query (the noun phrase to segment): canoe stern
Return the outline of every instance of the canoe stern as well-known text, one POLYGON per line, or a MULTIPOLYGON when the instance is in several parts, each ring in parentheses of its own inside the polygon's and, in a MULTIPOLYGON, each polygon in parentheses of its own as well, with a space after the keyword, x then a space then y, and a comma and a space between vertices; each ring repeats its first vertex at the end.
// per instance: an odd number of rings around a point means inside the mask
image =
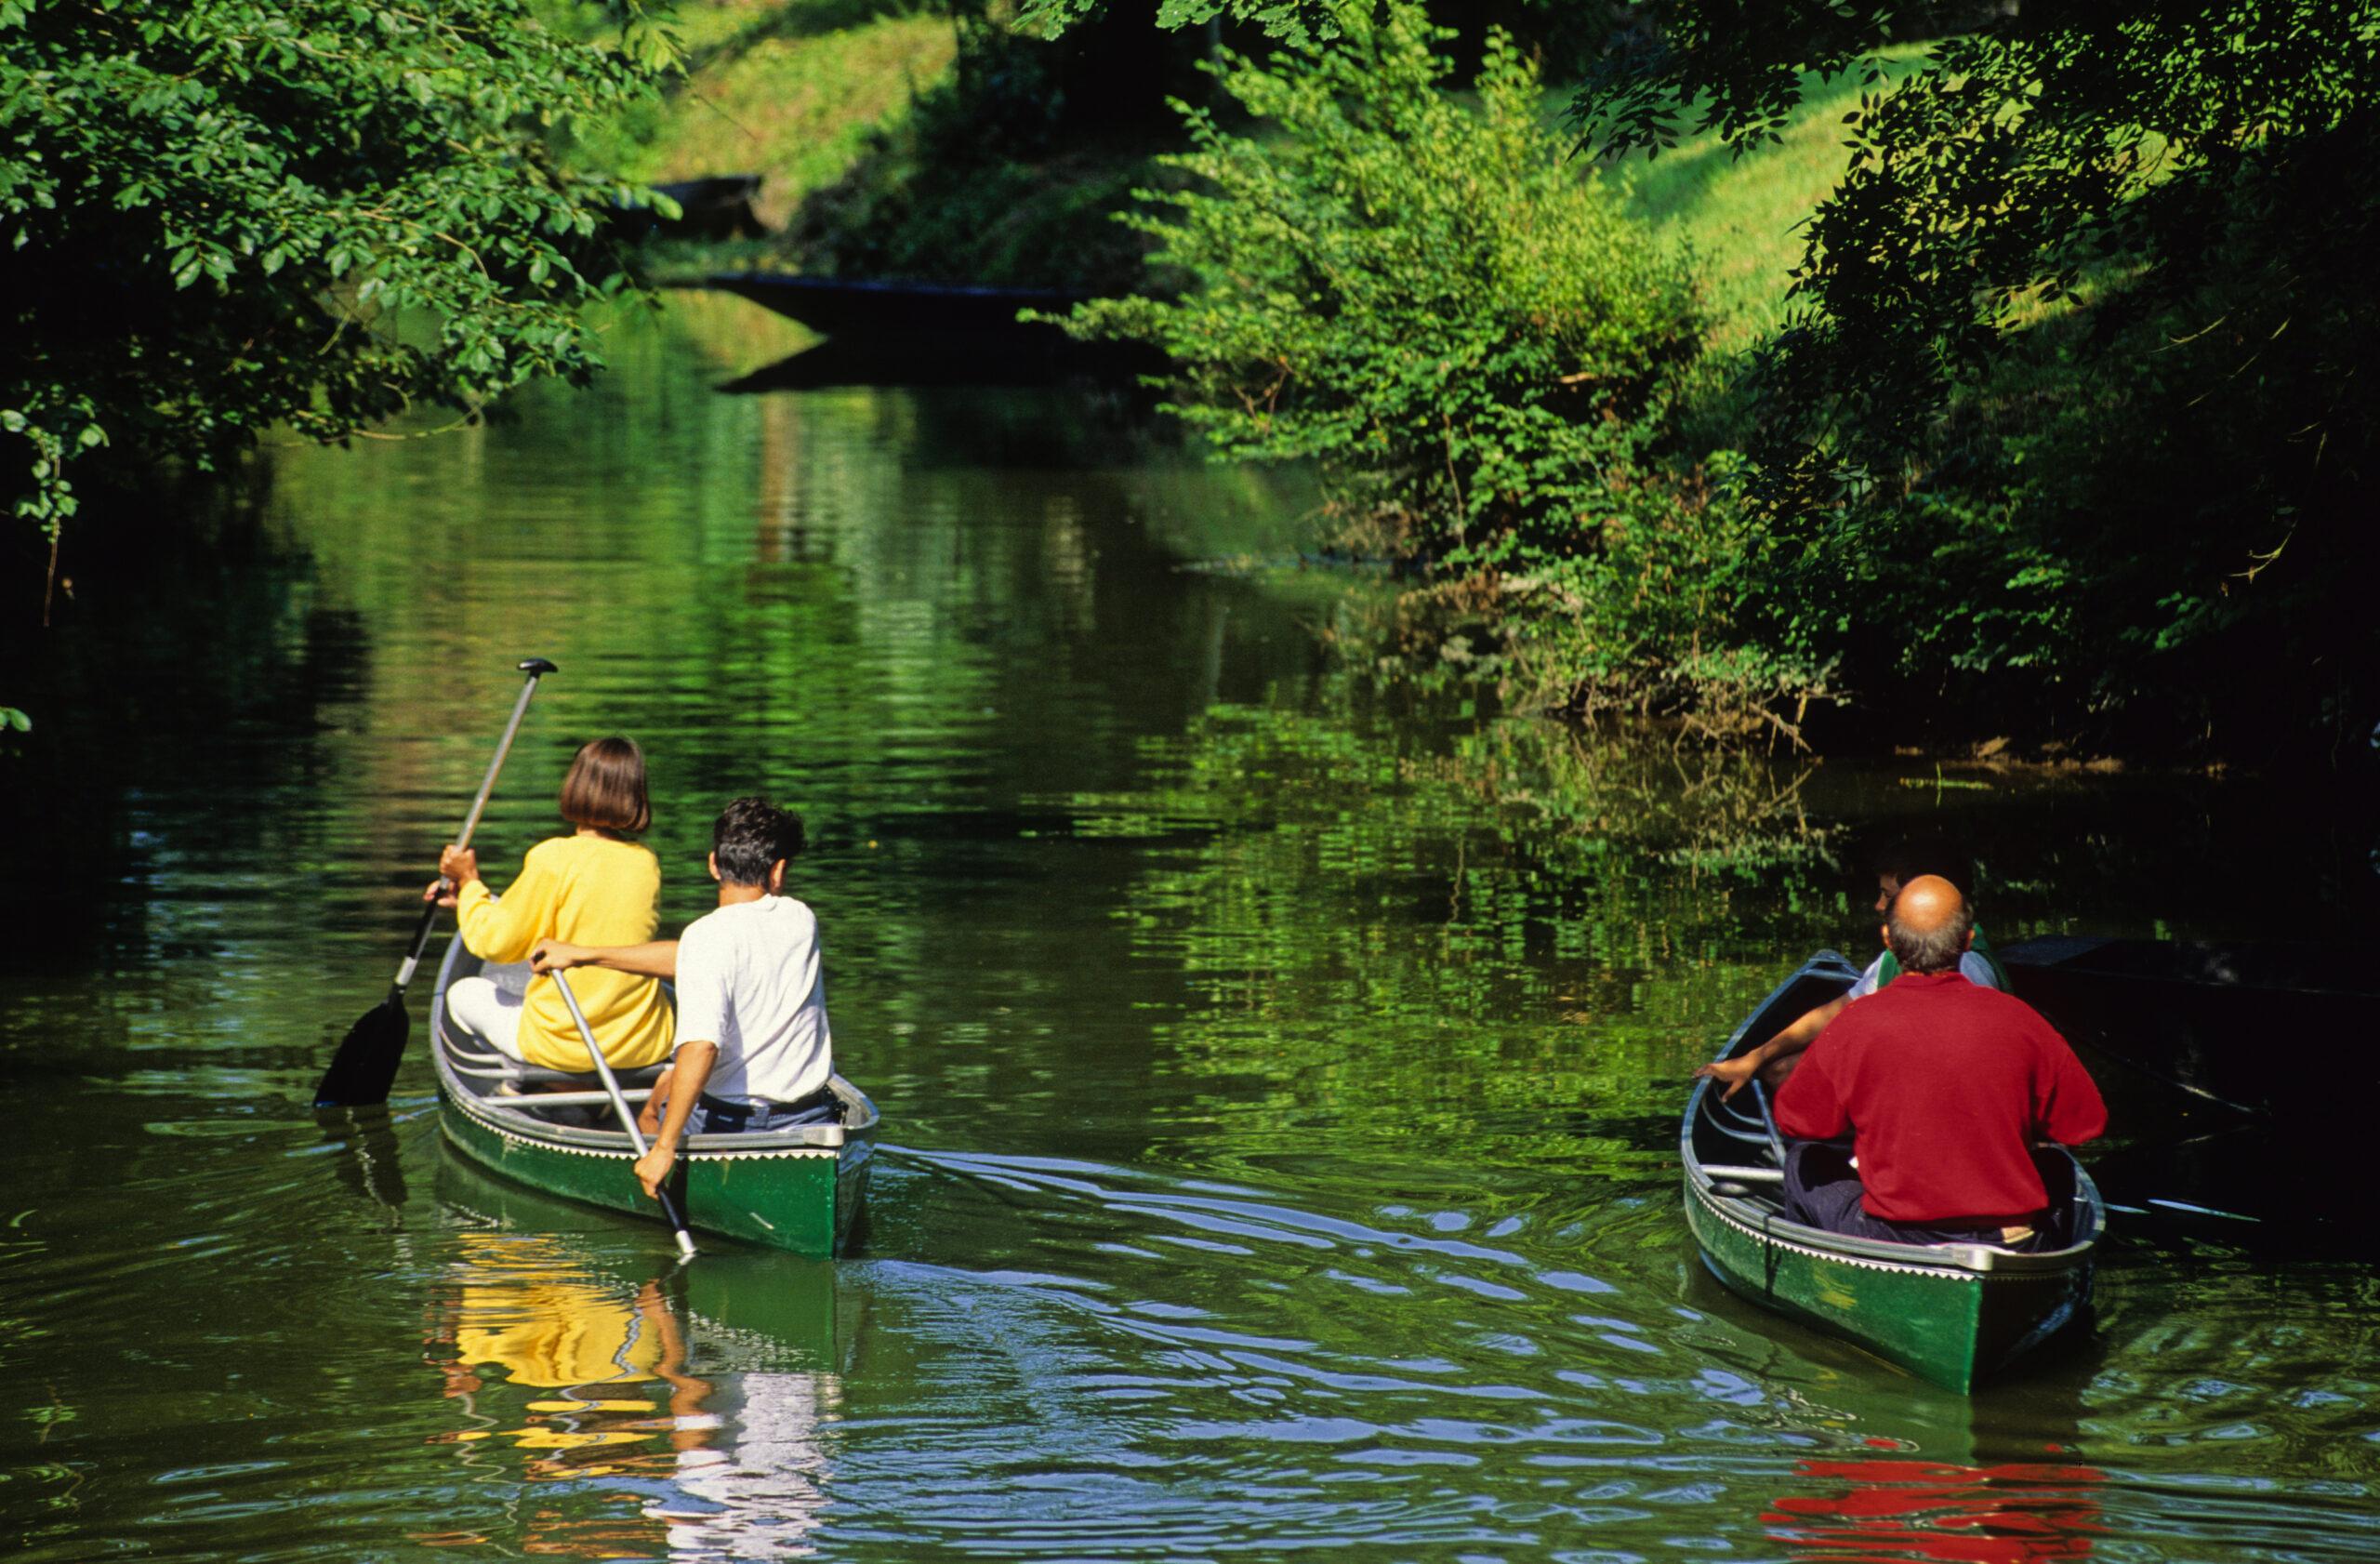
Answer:
POLYGON ((1687 1222, 1708 1267, 1732 1291, 1761 1306, 1866 1348, 1935 1385, 1963 1394, 1993 1378, 2073 1319, 2089 1298, 2092 1270, 2089 1260, 2028 1255, 1978 1246, 1942 1246, 1924 1264, 1844 1251, 1831 1239, 1692 1182, 1686 1200, 1687 1222))

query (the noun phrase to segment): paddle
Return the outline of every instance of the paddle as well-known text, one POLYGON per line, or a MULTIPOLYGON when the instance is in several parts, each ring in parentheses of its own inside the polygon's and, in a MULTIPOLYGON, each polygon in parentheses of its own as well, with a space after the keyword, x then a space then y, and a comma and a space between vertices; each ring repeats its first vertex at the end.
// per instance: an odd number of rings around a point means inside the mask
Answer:
MULTIPOLYGON (((410 1020, 402 999, 421 958, 440 907, 434 898, 425 905, 410 947, 388 996, 350 1027, 316 1088, 313 1102, 316 1108, 385 1104, 408 1037, 410 1020)), ((526 679, 482 786, 455 845, 468 845, 541 676, 557 671, 556 664, 542 658, 529 658, 517 665, 526 679)))
MULTIPOLYGON (((559 968, 549 974, 557 985, 639 1160, 646 1154, 647 1145, 638 1126, 635 1114, 623 1094, 563 973, 559 968)), ((655 1192, 665 1216, 674 1230, 681 1259, 692 1260, 697 1253, 694 1241, 666 1184, 655 1192)))

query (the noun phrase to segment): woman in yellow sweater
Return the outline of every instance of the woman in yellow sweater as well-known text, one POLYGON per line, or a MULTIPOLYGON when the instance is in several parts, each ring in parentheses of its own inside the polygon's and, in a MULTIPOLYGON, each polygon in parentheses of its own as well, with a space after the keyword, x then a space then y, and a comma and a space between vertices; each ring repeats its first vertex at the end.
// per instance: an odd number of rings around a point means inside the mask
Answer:
MULTIPOLYGON (((651 813, 642 755, 633 741, 614 736, 587 744, 576 754, 561 791, 561 813, 576 832, 541 842, 528 852, 521 874, 501 898, 487 890, 472 850, 448 845, 439 860, 443 883, 430 887, 443 905, 455 907, 466 948, 492 964, 524 961, 538 940, 551 937, 584 945, 638 944, 651 939, 657 924, 658 866, 651 851, 628 836, 649 827, 651 813)), ((507 990, 483 976, 453 982, 444 995, 448 1014, 509 1057, 543 1068, 583 1073, 594 1067, 557 987, 549 977, 532 977, 525 994, 507 990)), ((606 1059, 616 1067, 631 1068, 666 1060, 673 1040, 673 1014, 654 980, 589 968, 574 976, 574 990, 606 1059)))

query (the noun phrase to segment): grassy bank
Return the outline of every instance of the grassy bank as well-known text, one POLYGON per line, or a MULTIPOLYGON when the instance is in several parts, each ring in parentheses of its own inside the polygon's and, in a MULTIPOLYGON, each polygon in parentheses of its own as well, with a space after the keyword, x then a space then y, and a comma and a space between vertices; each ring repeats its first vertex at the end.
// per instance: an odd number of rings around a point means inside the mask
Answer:
POLYGON ((1712 137, 1690 140, 1652 159, 1632 155, 1611 170, 1629 183, 1629 209, 1665 244, 1682 245, 1691 255, 1711 322, 1708 351, 1723 357, 1741 352, 1783 325, 1790 274, 1803 255, 1802 223, 1839 179, 1844 166, 1843 116, 1857 106, 1860 89, 1857 81, 1839 81, 1831 88, 1817 86, 1778 142, 1739 158, 1712 137))
POLYGON ((758 211, 772 229, 782 229, 807 195, 840 179, 866 147, 870 133, 897 125, 916 94, 944 80, 951 69, 956 45, 952 21, 923 7, 874 0, 681 0, 677 23, 691 69, 664 104, 584 137, 580 155, 641 181, 662 182, 718 174, 756 173, 764 178, 758 211))

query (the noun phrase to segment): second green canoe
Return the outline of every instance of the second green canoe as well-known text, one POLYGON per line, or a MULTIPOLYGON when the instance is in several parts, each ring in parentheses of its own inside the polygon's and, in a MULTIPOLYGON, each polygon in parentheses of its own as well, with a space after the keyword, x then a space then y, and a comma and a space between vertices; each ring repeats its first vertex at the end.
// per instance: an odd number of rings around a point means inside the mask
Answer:
MULTIPOLYGON (((1730 1105, 1706 1079, 1697 1083, 1685 1113, 1681 1142, 1686 1217, 1706 1266, 1730 1289, 1765 1307, 1855 1343, 1934 1384, 1962 1393, 2005 1374, 2039 1345, 2078 1321, 2091 1296, 2094 1252, 2105 1220, 2099 1194, 2085 1172, 2062 1149, 2045 1148, 2040 1160, 2054 1200, 2071 1189, 2075 1242, 2056 1252, 2028 1253, 1974 1244, 1915 1245, 1869 1240, 1792 1223, 1783 1213, 1781 1148, 1757 1086, 1749 1087, 1730 1105)), ((1732 1058, 1762 1043, 1807 1010, 1839 996, 1858 978, 1858 970, 1834 951, 1822 951, 1792 975, 1736 1030, 1719 1058, 1732 1058)))

